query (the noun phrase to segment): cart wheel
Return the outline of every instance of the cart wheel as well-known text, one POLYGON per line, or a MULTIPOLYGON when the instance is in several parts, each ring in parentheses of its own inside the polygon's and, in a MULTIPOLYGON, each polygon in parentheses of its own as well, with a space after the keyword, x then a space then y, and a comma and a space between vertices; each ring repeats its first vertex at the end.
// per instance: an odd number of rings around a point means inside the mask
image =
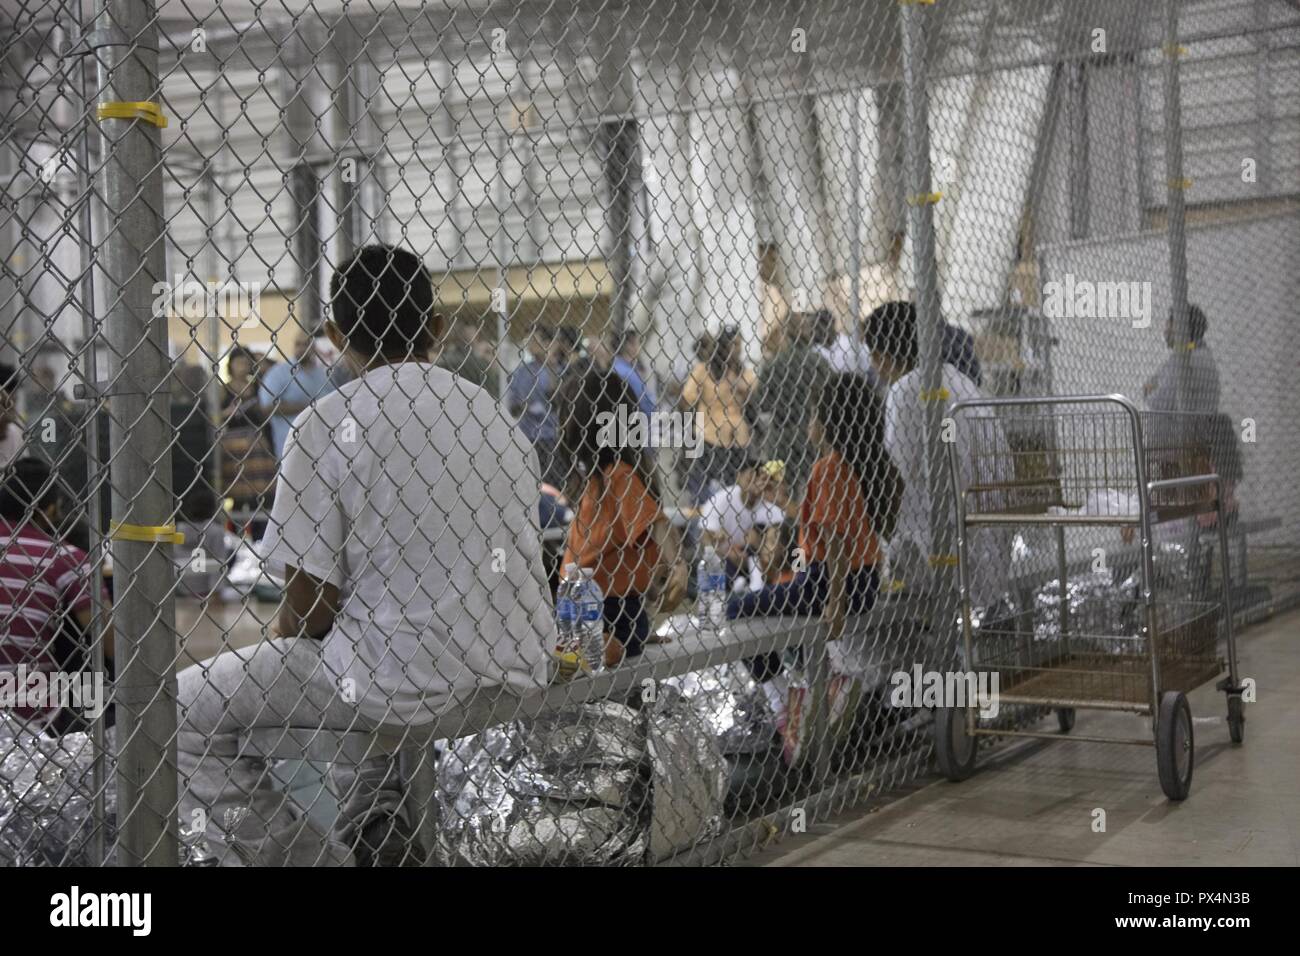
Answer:
POLYGON ((1237 694, 1229 694, 1227 699, 1228 707, 1228 726, 1232 743, 1241 744, 1244 739, 1244 726, 1245 722, 1244 705, 1241 695, 1237 694))
POLYGON ((935 712, 935 747, 939 768, 949 781, 958 782, 967 779, 974 771, 977 752, 977 738, 968 734, 966 724, 966 710, 962 708, 938 708, 935 712))
POLYGON ((1075 725, 1076 712, 1074 708, 1061 708, 1056 710, 1056 714, 1060 732, 1063 734, 1069 734, 1075 725))
POLYGON ((1166 691, 1161 698, 1156 734, 1157 765, 1161 786, 1168 799, 1175 801, 1184 800, 1189 794, 1194 762, 1193 726, 1190 708, 1183 692, 1166 691))

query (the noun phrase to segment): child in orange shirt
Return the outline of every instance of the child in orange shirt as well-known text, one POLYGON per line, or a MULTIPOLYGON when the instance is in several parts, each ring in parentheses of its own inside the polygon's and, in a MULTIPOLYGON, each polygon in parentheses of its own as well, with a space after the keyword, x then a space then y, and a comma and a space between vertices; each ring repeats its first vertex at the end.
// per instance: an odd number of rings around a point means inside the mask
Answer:
POLYGON ((851 373, 833 377, 818 396, 809 424, 809 439, 820 455, 813 466, 802 502, 797 507, 787 500, 777 500, 799 521, 798 546, 805 567, 789 582, 770 586, 729 600, 728 617, 822 614, 832 626, 831 638, 838 637, 846 613, 861 613, 873 605, 877 584, 875 566, 880 556, 879 535, 887 534, 901 494, 901 481, 883 446, 883 416, 880 403, 864 379, 851 373))
POLYGON ((607 423, 620 420, 619 405, 627 416, 638 414, 638 402, 621 376, 593 368, 569 378, 562 388, 560 450, 562 459, 571 463, 569 499, 578 501, 569 531, 562 564, 594 569, 593 577, 603 594, 607 664, 614 665, 625 656, 638 656, 649 639, 651 606, 656 603, 670 611, 686 592, 687 570, 681 559, 679 538, 661 509, 657 482, 643 448, 617 444, 621 437, 607 423))

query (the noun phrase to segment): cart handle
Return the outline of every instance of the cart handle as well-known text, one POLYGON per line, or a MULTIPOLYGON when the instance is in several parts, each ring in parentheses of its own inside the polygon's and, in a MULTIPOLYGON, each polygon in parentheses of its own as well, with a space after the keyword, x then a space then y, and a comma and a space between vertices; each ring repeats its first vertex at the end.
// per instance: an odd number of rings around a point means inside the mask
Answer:
POLYGON ((1146 487, 1148 495, 1158 490, 1173 489, 1183 487, 1189 487, 1213 483, 1215 487, 1216 496, 1221 496, 1223 480, 1217 473, 1201 474, 1168 479, 1154 480, 1147 483, 1146 487))
POLYGON ((1139 408, 1126 396, 1119 393, 1105 394, 1077 395, 1060 396, 980 398, 959 400, 951 406, 950 412, 954 414, 959 410, 969 407, 998 406, 1034 406, 1068 404, 1090 404, 1109 403, 1119 405, 1135 417, 1139 415, 1139 408))

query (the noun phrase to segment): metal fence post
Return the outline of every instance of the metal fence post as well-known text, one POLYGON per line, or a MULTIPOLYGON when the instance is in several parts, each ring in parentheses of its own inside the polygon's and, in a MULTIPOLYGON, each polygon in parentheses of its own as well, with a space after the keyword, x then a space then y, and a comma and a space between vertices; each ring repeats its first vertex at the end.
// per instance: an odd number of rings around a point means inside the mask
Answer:
POLYGON ((1184 178, 1179 62, 1182 51, 1178 44, 1178 0, 1165 0, 1165 39, 1164 108, 1165 152, 1167 183, 1167 230, 1170 260, 1171 302, 1175 342, 1182 347, 1176 350, 1176 389, 1178 409, 1183 410, 1190 408, 1190 356, 1185 346, 1190 342, 1185 231, 1185 192, 1191 183, 1184 178))
POLYGON ((102 146, 101 191, 105 231, 100 258, 106 292, 105 338, 108 345, 112 513, 117 526, 112 548, 118 588, 114 614, 117 672, 114 696, 117 707, 119 864, 177 865, 177 835, 175 570, 169 538, 156 529, 171 523, 173 512, 166 311, 152 314, 153 284, 165 280, 161 133, 140 104, 159 104, 157 18, 153 3, 142 0, 103 0, 96 26, 116 41, 98 50, 99 121, 102 146), (138 112, 132 116, 119 104, 131 104, 138 112))
POLYGON ((291 35, 282 77, 285 103, 285 127, 291 167, 288 172, 290 199, 293 205, 292 255, 296 268, 299 287, 292 314, 299 330, 281 328, 279 335, 290 334, 290 349, 298 331, 314 336, 320 333, 319 326, 323 319, 320 283, 321 221, 320 199, 322 186, 316 164, 321 147, 321 118, 315 113, 319 100, 320 74, 315 64, 313 44, 316 35, 306 22, 295 27, 291 35))
POLYGON ((336 97, 335 108, 341 161, 352 160, 348 175, 338 176, 338 204, 341 222, 337 234, 340 259, 345 259, 360 246, 379 240, 380 230, 375 196, 381 171, 375 160, 379 138, 371 106, 375 95, 374 67, 369 59, 364 40, 359 37, 350 20, 344 19, 336 24, 331 53, 332 60, 339 67, 342 88, 336 97))
POLYGON ((851 194, 851 204, 852 208, 850 246, 851 250, 850 265, 851 272, 850 295, 850 319, 852 326, 848 330, 856 339, 859 335, 863 317, 861 306, 862 240, 862 223, 861 183, 862 174, 861 151, 861 123, 862 91, 855 91, 851 103, 851 139, 853 152, 851 194))
MULTIPOLYGON (((212 425, 213 444, 211 450, 210 477, 214 499, 213 521, 219 520, 225 488, 223 453, 221 438, 224 426, 222 412, 224 397, 220 375, 220 364, 226 341, 231 337, 225 321, 243 322, 242 305, 234 316, 223 317, 221 307, 217 306, 206 315, 208 338, 207 364, 211 372, 204 397, 208 419, 212 425)), ((218 201, 219 185, 214 171, 209 165, 202 172, 203 207, 207 225, 203 246, 203 259, 206 273, 202 278, 205 283, 213 283, 219 291, 234 279, 222 267, 222 257, 214 224, 219 220, 218 201)), ((205 532, 210 523, 204 525, 205 532)))
MULTIPOLYGON (((87 265, 81 277, 83 353, 81 357, 84 383, 91 389, 98 378, 96 347, 100 332, 96 308, 94 261, 94 223, 91 182, 96 167, 92 163, 92 131, 84 127, 78 139, 78 165, 77 176, 80 241, 87 265)), ((89 555, 96 574, 95 585, 100 583, 107 544, 102 534, 101 492, 103 481, 99 426, 99 417, 103 409, 102 399, 89 403, 82 423, 83 433, 79 440, 85 450, 86 460, 85 506, 89 531, 89 555)), ((107 857, 106 808, 106 767, 105 714, 101 713, 94 720, 91 733, 94 756, 91 779, 94 829, 92 836, 92 860, 102 866, 107 857)), ((91 667, 94 674, 106 673, 104 637, 107 610, 102 589, 97 586, 91 588, 92 625, 91 630, 91 667)), ((95 104, 90 94, 92 65, 80 59, 77 65, 77 87, 83 117, 88 118, 95 104)), ((78 36, 85 33, 78 10, 78 36)))
POLYGON ((937 596, 948 597, 946 584, 951 580, 947 556, 951 553, 944 446, 941 437, 945 406, 938 393, 942 385, 941 339, 943 322, 939 292, 933 206, 938 197, 932 193, 928 96, 925 77, 926 65, 925 9, 907 2, 901 6, 905 157, 904 182, 914 249, 915 301, 918 323, 918 360, 922 375, 922 402, 925 409, 925 436, 927 448, 927 490, 930 502, 931 561, 937 596))

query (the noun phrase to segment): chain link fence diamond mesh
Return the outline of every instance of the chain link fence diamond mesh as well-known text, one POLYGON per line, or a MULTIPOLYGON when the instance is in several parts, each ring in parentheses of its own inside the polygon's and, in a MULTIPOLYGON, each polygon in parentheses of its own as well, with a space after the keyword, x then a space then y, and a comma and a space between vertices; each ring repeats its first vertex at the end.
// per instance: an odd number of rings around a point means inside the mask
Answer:
MULTIPOLYGON (((1283 0, 977 0, 266 2, 183 0, 0 0, 0 861, 7 865, 630 865, 728 862, 928 774, 953 769, 952 700, 926 689, 976 671, 960 627, 963 588, 987 668, 1013 683, 1083 650, 1112 663, 1159 635, 1213 670, 1224 613, 1245 624, 1295 600, 1300 567, 1291 327, 1300 290, 1300 8, 1283 0), (1222 509, 1132 533, 1143 465, 1157 479, 1214 471, 1222 509), (1105 416, 999 405, 966 427, 957 400, 1124 394, 1141 410, 1147 457, 1105 416), (959 532, 948 446, 964 499, 1003 513, 1101 518, 1054 529, 1000 525, 959 532)), ((992 731, 1070 729, 1074 711, 1024 695, 981 722, 992 731)), ((1153 685, 1127 669, 1122 700, 1142 700, 1153 685)))

